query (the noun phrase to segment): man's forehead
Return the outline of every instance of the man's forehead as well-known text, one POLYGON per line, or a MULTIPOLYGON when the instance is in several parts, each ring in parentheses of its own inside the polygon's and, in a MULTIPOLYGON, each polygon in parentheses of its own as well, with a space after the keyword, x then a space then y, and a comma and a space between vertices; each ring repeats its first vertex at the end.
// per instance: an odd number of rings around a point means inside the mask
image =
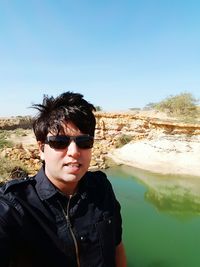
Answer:
POLYGON ((62 132, 61 132, 62 134, 73 135, 81 134, 81 132, 77 126, 72 122, 68 121, 69 122, 62 122, 61 126, 62 128, 62 132))

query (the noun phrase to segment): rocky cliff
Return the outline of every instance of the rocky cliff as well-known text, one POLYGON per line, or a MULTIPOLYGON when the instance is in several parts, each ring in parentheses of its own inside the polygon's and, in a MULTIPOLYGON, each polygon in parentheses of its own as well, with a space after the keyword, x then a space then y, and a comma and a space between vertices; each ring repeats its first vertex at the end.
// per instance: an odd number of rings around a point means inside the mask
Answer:
POLYGON ((138 139, 145 138, 162 133, 165 134, 175 135, 176 134, 194 136, 200 135, 200 124, 196 124, 182 123, 172 120, 163 120, 159 118, 155 117, 142 116, 138 114, 124 113, 96 113, 97 125, 97 136, 101 138, 106 138, 110 136, 115 137, 124 134, 130 135, 138 139))
POLYGON ((200 176, 200 125, 196 124, 180 123, 176 121, 164 120, 154 117, 155 118, 134 114, 97 114, 97 133, 100 138, 110 139, 115 145, 115 141, 122 135, 127 135, 131 136, 131 142, 119 149, 111 150, 108 155, 116 162, 140 168, 154 172, 158 172, 168 174, 188 174, 198 176, 200 176))

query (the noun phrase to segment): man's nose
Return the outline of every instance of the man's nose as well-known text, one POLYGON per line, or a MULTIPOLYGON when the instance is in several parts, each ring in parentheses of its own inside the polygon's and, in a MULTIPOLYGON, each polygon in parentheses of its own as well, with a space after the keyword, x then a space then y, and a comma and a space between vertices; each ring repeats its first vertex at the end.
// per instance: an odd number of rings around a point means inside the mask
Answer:
POLYGON ((67 155, 69 156, 76 157, 80 155, 80 152, 78 147, 74 141, 72 139, 68 147, 67 151, 67 155))

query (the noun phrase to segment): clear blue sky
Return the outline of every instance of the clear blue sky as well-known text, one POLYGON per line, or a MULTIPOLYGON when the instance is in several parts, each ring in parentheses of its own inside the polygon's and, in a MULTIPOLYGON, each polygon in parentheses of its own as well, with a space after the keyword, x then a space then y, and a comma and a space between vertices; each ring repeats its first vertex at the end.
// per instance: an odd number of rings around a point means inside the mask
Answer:
POLYGON ((157 102, 170 95, 175 95, 181 92, 191 92, 196 98, 200 98, 200 0, 188 0, 27 0, 0 0, 0 116, 23 115, 34 114, 33 110, 27 108, 33 103, 40 103, 44 94, 56 96, 60 93, 68 90, 83 93, 86 99, 108 111, 124 110, 134 107, 142 107, 151 102, 157 102))

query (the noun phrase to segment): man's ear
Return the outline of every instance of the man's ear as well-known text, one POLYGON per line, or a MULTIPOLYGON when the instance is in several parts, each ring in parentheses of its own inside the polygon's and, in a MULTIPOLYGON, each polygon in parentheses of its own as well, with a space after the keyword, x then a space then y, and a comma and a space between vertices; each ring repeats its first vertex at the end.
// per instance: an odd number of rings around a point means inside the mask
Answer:
POLYGON ((37 144, 38 144, 39 152, 40 157, 43 162, 44 159, 44 143, 43 143, 40 141, 38 141, 37 144))

